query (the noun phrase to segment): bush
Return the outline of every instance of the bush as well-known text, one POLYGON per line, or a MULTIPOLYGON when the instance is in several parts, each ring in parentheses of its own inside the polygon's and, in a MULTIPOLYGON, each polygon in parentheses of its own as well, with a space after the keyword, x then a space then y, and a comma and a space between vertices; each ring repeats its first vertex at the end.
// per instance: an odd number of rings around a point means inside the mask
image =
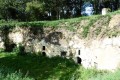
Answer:
POLYGON ((17 53, 19 55, 25 55, 24 46, 23 46, 19 44, 19 46, 16 46, 13 50, 13 52, 17 53))
POLYGON ((44 8, 42 3, 38 1, 31 1, 33 2, 28 2, 26 5, 26 13, 28 14, 28 18, 30 18, 27 20, 34 21, 39 20, 43 18, 41 17, 43 13, 43 10, 44 8))

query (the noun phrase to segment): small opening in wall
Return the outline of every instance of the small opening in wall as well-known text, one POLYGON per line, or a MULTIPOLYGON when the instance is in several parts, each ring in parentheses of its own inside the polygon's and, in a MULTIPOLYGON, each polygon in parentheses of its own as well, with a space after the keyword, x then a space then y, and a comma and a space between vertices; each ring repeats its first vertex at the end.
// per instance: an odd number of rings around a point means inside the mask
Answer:
POLYGON ((16 46, 16 44, 12 43, 14 44, 6 44, 5 47, 5 51, 8 52, 12 52, 16 46))
POLYGON ((82 60, 80 57, 77 57, 77 63, 80 64, 81 64, 82 60))
POLYGON ((45 46, 43 46, 42 50, 45 50, 45 46))
POLYGON ((65 51, 61 51, 61 56, 64 57, 65 57, 67 52, 65 51))
POLYGON ((80 55, 80 50, 78 50, 78 55, 80 55))
POLYGON ((41 55, 46 56, 46 53, 44 52, 41 53, 43 54, 41 55))

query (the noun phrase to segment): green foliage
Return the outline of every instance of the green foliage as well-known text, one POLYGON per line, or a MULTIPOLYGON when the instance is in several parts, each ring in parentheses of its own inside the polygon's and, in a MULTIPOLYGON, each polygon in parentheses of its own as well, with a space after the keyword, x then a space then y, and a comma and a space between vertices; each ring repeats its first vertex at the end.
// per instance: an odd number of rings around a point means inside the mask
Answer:
POLYGON ((3 52, 5 50, 2 48, 0 48, 0 52, 3 52))
POLYGON ((1 18, 0 23, 5 23, 6 22, 3 18, 2 20, 1 18))
POLYGON ((90 78, 95 77, 97 77, 95 76, 106 73, 105 71, 99 71, 95 69, 86 69, 81 66, 79 67, 78 67, 76 71, 73 73, 72 74, 70 77, 71 78, 66 80, 95 80, 90 78))
POLYGON ((0 65, 3 65, 9 68, 11 68, 15 70, 13 71, 18 71, 20 70, 22 74, 23 72, 24 76, 27 72, 28 73, 28 77, 31 77, 38 80, 42 80, 46 79, 48 80, 59 79, 63 80, 67 78, 65 77, 69 77, 73 72, 74 74, 74 70, 75 72, 77 67, 79 67, 72 61, 74 60, 69 60, 64 58, 64 59, 59 57, 47 58, 49 57, 39 56, 31 55, 19 56, 21 55, 17 56, 9 56, 6 54, 7 55, 6 58, 4 53, 4 57, 3 55, 0 59, 0 65))
POLYGON ((25 11, 25 7, 26 3, 30 1, 31 0, 0 0, 0 19, 5 19, 7 21, 12 20, 10 19, 14 20, 25 21, 26 18, 25 14, 26 15, 25 11))
POLYGON ((83 26, 83 30, 82 35, 85 39, 86 38, 90 32, 90 27, 92 27, 92 26, 95 22, 101 18, 101 16, 97 15, 99 16, 93 16, 89 17, 90 22, 89 23, 87 26, 83 26))
POLYGON ((17 57, 14 53, 5 54, 7 53, 1 53, 0 56, 0 65, 5 65, 2 67, 0 66, 0 79, 3 80, 36 80, 34 79, 41 80, 118 80, 120 79, 119 74, 120 76, 120 70, 117 71, 113 73, 106 71, 98 71, 95 69, 86 69, 79 65, 75 64, 73 60, 69 59, 68 59, 57 57, 50 58, 42 56, 42 55, 37 56, 35 55, 28 55, 22 56, 18 55, 17 57))
POLYGON ((28 16, 30 21, 33 20, 33 21, 40 20, 41 17, 42 19, 44 8, 43 3, 36 1, 31 1, 33 2, 28 2, 26 5, 26 12, 30 15, 28 16))
POLYGON ((14 48, 13 51, 14 52, 18 55, 25 55, 24 46, 23 46, 20 44, 14 48))
POLYGON ((116 11, 115 13, 110 13, 104 16, 100 15, 95 15, 88 17, 82 17, 69 19, 65 19, 53 21, 41 21, 25 22, 11 21, 7 21, 1 20, 0 23, 0 29, 4 28, 5 27, 12 28, 17 26, 18 27, 43 27, 41 28, 45 27, 49 27, 58 28, 63 27, 67 29, 72 31, 76 31, 78 27, 80 30, 80 27, 84 30, 81 32, 80 31, 80 36, 83 36, 81 37, 86 38, 90 32, 91 27, 93 27, 94 28, 94 32, 95 36, 99 35, 104 29, 104 31, 103 36, 104 34, 106 35, 107 33, 107 36, 115 36, 119 35, 120 31, 119 33, 119 29, 116 29, 112 30, 108 28, 104 27, 101 26, 108 26, 110 20, 113 15, 118 14, 120 13, 120 11, 116 11), (84 26, 80 26, 79 25, 82 20, 89 20, 88 25, 86 26, 82 25, 84 26), (95 29, 94 27, 94 23, 97 21, 100 21, 100 26, 98 22, 98 25, 100 27, 95 26, 95 29))
POLYGON ((23 74, 19 71, 15 71, 15 73, 12 69, 1 66, 0 67, 0 80, 35 80, 33 78, 29 78, 27 75, 27 73, 24 77, 23 74))
POLYGON ((64 18, 68 18, 81 16, 81 6, 82 6, 84 2, 88 2, 89 1, 94 4, 94 8, 95 14, 98 14, 100 11, 99 6, 102 2, 103 3, 107 4, 108 7, 111 7, 109 3, 112 2, 116 3, 116 7, 114 3, 114 7, 118 9, 120 0, 98 0, 100 1, 94 0, 82 0, 84 1, 78 0, 71 0, 73 1, 67 0, 0 0, 0 19, 10 20, 10 19, 22 21, 31 21, 35 20, 33 21, 40 20, 51 20, 64 18), (75 11, 76 9, 76 14, 73 15, 72 13, 72 9, 73 9, 76 8, 75 11), (64 14, 64 11, 67 11, 68 9, 68 13, 66 14, 64 14), (47 16, 48 13, 51 13, 51 16, 47 16), (74 8, 71 9, 71 6, 74 5, 74 8))

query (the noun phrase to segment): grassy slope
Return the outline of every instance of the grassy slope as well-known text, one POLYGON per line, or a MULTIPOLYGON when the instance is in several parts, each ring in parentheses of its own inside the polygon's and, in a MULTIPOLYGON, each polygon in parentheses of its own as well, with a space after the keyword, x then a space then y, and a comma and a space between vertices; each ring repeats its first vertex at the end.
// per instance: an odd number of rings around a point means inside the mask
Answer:
MULTIPOLYGON (((82 17, 69 19, 65 19, 53 21, 41 21, 25 22, 9 21, 8 22, 4 21, 0 21, 0 29, 5 28, 5 27, 12 28, 17 26, 22 27, 51 27, 56 28, 63 27, 70 30, 74 31, 77 30, 76 27, 82 28, 83 30, 80 35, 84 38, 86 38, 90 33, 95 35, 96 36, 100 34, 101 34, 101 32, 104 30, 104 33, 102 33, 103 34, 107 34, 104 36, 113 36, 120 35, 120 32, 116 30, 112 30, 108 28, 104 29, 104 26, 107 26, 108 25, 110 20, 113 15, 118 14, 120 13, 120 10, 117 11, 112 13, 110 13, 104 16, 100 15, 95 15, 88 17, 82 17), (91 31, 91 27, 93 27, 94 29, 94 23, 98 21, 100 20, 100 24, 102 24, 101 27, 95 27, 96 29, 93 31, 91 31), (80 22, 84 20, 89 20, 88 24, 89 22, 89 24, 85 26, 80 26, 76 24, 81 24, 80 22), (93 32, 95 33, 92 33, 93 32)), ((89 36, 92 37, 94 36, 89 36)), ((98 23, 99 25, 99 22, 98 23)))
MULTIPOLYGON (((91 33, 90 29, 92 29, 90 28, 95 26, 93 26, 96 21, 100 19, 102 20, 103 17, 106 21, 106 23, 104 23, 104 21, 100 23, 104 24, 103 25, 107 25, 105 24, 109 25, 107 23, 109 23, 109 19, 112 17, 109 15, 104 16, 98 15, 92 15, 94 16, 87 17, 83 17, 68 19, 63 20, 49 21, 41 21, 27 22, 13 22, 15 21, 11 22, 2 22, 0 25, 0 30, 4 30, 2 31, 6 30, 6 28, 22 27, 41 27, 41 28, 45 27, 60 28, 61 28, 61 27, 69 30, 72 31, 76 32, 78 27, 80 30, 80 28, 83 29, 83 30, 84 31, 80 32, 80 36, 83 38, 85 38, 91 33), (87 21, 88 19, 88 24, 84 26, 80 26, 82 21, 86 21, 85 20, 87 21), (110 18, 108 19, 106 20, 106 18, 110 18)), ((94 32, 95 35, 99 35, 100 33, 100 31, 101 33, 103 28, 101 25, 100 29, 99 27, 96 27, 95 31, 91 31, 94 32)), ((111 30, 108 29, 108 31, 106 28, 105 32, 108 32, 108 33, 104 33, 107 34, 111 35, 111 33, 109 33, 111 30)), ((85 22, 84 24, 86 24, 85 22)))
MULTIPOLYGON (((98 20, 98 17, 101 15, 94 15, 90 17, 82 17, 69 19, 65 19, 53 21, 39 21, 27 22, 23 22, 11 21, 7 21, 1 20, 0 23, 1 28, 3 25, 3 27, 6 26, 14 27, 16 25, 22 26, 24 25, 28 26, 27 25, 33 26, 32 25, 41 27, 45 26, 44 27, 52 26, 50 27, 58 27, 56 26, 60 23, 63 23, 68 22, 70 24, 74 23, 79 22, 82 20, 90 19, 94 17, 96 17, 98 20)), ((120 11, 117 11, 115 12, 108 15, 111 15, 120 13, 120 11)))
POLYGON ((10 55, 10 52, 8 56, 8 53, 7 55, 3 53, 4 54, 0 54, 1 58, 0 56, 0 65, 5 66, 3 67, 11 68, 16 71, 20 71, 19 70, 25 75, 26 75, 26 72, 29 76, 30 77, 31 77, 35 79, 40 80, 47 79, 45 80, 51 79, 49 80, 58 79, 62 80, 67 78, 68 80, 71 74, 72 75, 76 70, 78 66, 79 65, 73 64, 75 63, 71 60, 63 59, 59 57, 49 58, 41 56, 32 56, 34 55, 30 56, 32 55, 26 56, 22 56, 10 55))

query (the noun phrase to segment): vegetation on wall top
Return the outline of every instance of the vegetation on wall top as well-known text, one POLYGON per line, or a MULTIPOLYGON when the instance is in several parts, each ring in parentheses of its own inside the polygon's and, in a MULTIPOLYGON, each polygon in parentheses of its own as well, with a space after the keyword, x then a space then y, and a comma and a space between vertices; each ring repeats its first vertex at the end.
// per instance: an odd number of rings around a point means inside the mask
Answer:
MULTIPOLYGON (((87 16, 75 18, 69 19, 64 19, 52 21, 39 21, 25 22, 11 21, 7 21, 1 20, 0 23, 0 29, 5 28, 6 26, 6 28, 21 27, 49 27, 58 28, 62 27, 67 29, 73 31, 77 30, 76 27, 83 28, 82 34, 83 36, 81 37, 87 37, 88 35, 89 33, 90 35, 90 28, 93 27, 94 27, 94 24, 97 23, 95 22, 100 20, 101 27, 97 27, 96 25, 95 34, 95 35, 99 35, 99 34, 104 27, 102 27, 103 25, 108 26, 109 24, 109 22, 112 17, 113 16, 120 13, 120 10, 113 12, 108 14, 104 16, 100 15, 96 15, 85 17, 87 16), (81 22, 81 21, 85 21, 83 20, 88 20, 88 25, 79 26, 81 25, 81 22), (79 24, 80 24, 80 25, 76 25, 79 24)), ((112 33, 109 27, 107 30, 106 28, 106 33, 104 34, 110 35, 114 35, 119 34, 119 31, 116 30, 116 33, 114 29, 114 34, 112 30, 112 33)))

